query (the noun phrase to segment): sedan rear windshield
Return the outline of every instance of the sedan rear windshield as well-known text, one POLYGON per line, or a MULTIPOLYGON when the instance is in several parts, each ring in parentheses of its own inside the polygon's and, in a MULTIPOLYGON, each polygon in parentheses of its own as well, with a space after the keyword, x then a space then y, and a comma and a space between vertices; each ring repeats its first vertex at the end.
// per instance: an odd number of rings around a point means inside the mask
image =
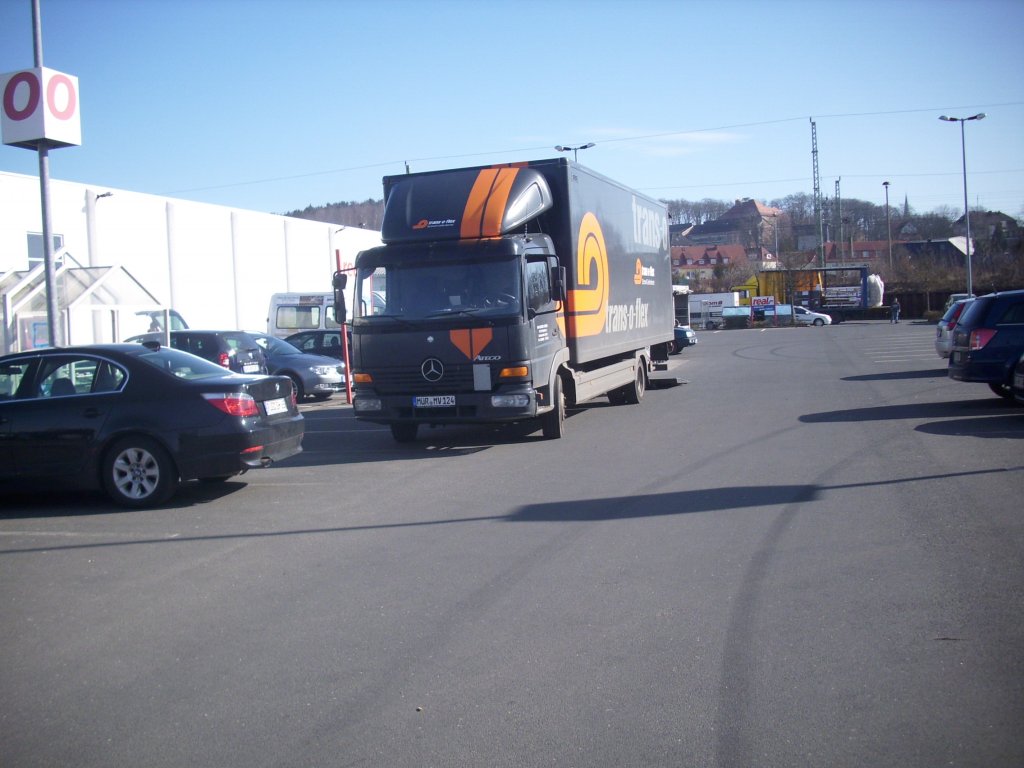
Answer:
POLYGON ((149 350, 139 355, 138 359, 169 375, 190 380, 218 377, 223 377, 227 372, 225 368, 192 354, 168 347, 162 347, 157 350, 149 350))

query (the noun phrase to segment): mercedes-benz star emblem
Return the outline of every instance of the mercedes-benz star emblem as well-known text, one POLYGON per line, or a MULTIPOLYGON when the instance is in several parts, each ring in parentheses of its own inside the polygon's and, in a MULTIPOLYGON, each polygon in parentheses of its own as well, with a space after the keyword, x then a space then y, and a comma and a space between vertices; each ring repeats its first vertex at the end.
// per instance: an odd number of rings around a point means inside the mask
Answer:
POLYGON ((421 375, 429 382, 434 383, 440 380, 444 373, 444 367, 442 362, 436 358, 432 357, 425 360, 421 366, 421 375))

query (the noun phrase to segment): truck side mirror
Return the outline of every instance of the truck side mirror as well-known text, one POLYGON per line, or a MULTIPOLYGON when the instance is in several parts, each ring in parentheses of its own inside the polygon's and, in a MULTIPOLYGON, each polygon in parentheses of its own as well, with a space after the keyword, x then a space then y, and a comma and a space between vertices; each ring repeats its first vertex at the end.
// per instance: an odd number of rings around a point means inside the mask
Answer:
POLYGON ((347 285, 348 275, 339 271, 334 273, 332 280, 334 295, 334 302, 335 320, 341 325, 345 324, 347 317, 347 310, 344 290, 347 285))
POLYGON ((551 274, 551 282, 552 298, 560 302, 567 301, 567 274, 565 266, 559 266, 552 269, 551 274))

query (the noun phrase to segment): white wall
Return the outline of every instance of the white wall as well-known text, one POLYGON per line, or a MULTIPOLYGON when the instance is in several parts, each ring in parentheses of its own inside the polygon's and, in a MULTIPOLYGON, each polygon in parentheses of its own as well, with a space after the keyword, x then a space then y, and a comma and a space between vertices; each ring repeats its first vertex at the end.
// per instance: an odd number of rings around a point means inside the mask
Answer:
MULTIPOLYGON (((329 292, 338 249, 342 264, 351 264, 360 250, 380 245, 380 232, 195 202, 50 179, 51 233, 63 236, 66 249, 84 266, 123 266, 161 303, 180 312, 192 328, 265 329, 270 296, 275 292, 329 292)), ((0 172, 0 273, 28 268, 28 234, 42 232, 39 180, 33 176, 0 172)), ((75 342, 88 341, 76 333, 75 342)))

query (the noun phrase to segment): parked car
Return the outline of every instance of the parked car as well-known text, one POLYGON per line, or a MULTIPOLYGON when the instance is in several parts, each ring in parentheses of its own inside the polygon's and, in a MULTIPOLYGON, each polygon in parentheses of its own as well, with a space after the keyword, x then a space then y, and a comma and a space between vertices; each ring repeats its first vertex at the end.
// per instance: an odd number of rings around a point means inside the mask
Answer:
POLYGON ((949 358, 952 347, 952 333, 965 307, 972 299, 958 299, 947 308, 945 313, 938 323, 936 332, 935 349, 939 356, 943 358, 949 358))
MULTIPOLYGON (((303 352, 326 356, 343 360, 343 351, 340 330, 307 330, 290 335, 284 339, 303 352)), ((349 333, 349 343, 352 337, 349 333)))
POLYGON ((1023 351, 1014 369, 1013 380, 1011 389, 1014 398, 1017 403, 1024 405, 1024 353, 1023 351))
POLYGON ((266 358, 269 374, 288 376, 292 381, 296 391, 297 399, 301 402, 307 395, 321 401, 328 399, 336 392, 345 391, 345 370, 344 363, 335 358, 303 352, 291 344, 268 334, 248 332, 263 350, 266 358))
POLYGON ((676 354, 686 347, 696 345, 698 342, 697 335, 690 326, 682 325, 677 325, 674 329, 674 339, 671 353, 676 354))
MULTIPOLYGON (((241 331, 199 330, 189 329, 187 330, 171 330, 170 335, 171 346, 198 356, 238 373, 264 374, 268 373, 267 362, 262 348, 250 334, 241 331)), ((126 341, 131 342, 153 341, 163 343, 164 333, 154 332, 129 337, 126 341)))
POLYGON ((782 325, 809 325, 818 326, 831 325, 832 319, 830 315, 812 311, 804 307, 782 304, 777 306, 753 310, 754 320, 763 320, 767 323, 782 325))
POLYGON ((818 326, 831 325, 832 319, 830 315, 812 311, 804 307, 794 306, 796 325, 809 325, 818 326))
POLYGON ((0 357, 0 477, 3 481, 102 489, 117 504, 132 508, 159 505, 174 495, 180 483, 194 479, 219 481, 300 453, 305 424, 296 404, 292 382, 286 377, 235 374, 197 356, 152 342, 37 349, 0 357))
POLYGON ((1010 400, 1013 396, 1011 386, 1014 367, 1024 349, 1024 289, 990 294, 976 298, 964 310, 953 333, 953 342, 948 370, 949 377, 958 381, 987 383, 994 393, 1010 400))
POLYGON ((963 300, 976 298, 976 295, 972 293, 953 293, 948 298, 944 306, 944 312, 950 308, 955 302, 963 300))

